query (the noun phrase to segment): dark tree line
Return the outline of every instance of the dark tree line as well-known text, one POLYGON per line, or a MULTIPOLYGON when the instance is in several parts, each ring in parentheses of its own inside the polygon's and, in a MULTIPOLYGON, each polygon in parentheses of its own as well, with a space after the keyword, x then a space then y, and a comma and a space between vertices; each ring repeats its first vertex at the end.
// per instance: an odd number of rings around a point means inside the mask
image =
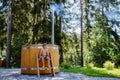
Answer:
MULTIPOLYGON (((69 22, 70 18, 58 17, 56 13, 55 14, 55 44, 59 45, 60 49, 60 62, 68 62, 72 64, 70 65, 79 65, 84 66, 89 63, 92 62, 97 66, 102 67, 102 65, 105 61, 109 60, 113 62, 118 66, 119 66, 120 62, 120 58, 119 60, 120 54, 120 37, 117 32, 113 30, 111 26, 108 24, 108 20, 105 14, 99 8, 97 9, 93 6, 90 4, 94 3, 88 0, 84 0, 86 1, 82 3, 79 3, 80 11, 84 13, 83 14, 79 14, 81 25, 78 25, 81 30, 82 30, 80 34, 74 33, 76 32, 71 32, 67 33, 64 29, 69 29, 71 28, 70 24, 68 27, 67 23, 69 22), (96 21, 96 25, 91 25, 91 21, 89 17, 90 14, 93 18, 94 16, 94 21, 96 21), (91 13, 91 11, 95 11, 95 13, 91 13), (84 23, 84 20, 86 20, 86 23, 84 23), (63 23, 65 24, 67 25, 63 25, 63 23)), ((22 45, 29 44, 46 43, 50 44, 51 42, 51 14, 49 4, 51 0, 1 0, 2 6, 0 6, 0 58, 6 58, 6 66, 9 67, 11 66, 20 67, 21 51, 21 49, 22 45)), ((71 6, 76 3, 70 4, 72 3, 66 3, 67 2, 66 0, 52 0, 57 3, 65 3, 68 5, 69 6, 71 6)), ((114 4, 115 0, 108 0, 106 3, 104 0, 100 0, 100 2, 98 3, 114 4)), ((109 6, 106 5, 105 8, 109 10, 109 6)), ((70 16, 73 13, 69 13, 69 10, 68 12, 70 16)), ((67 9, 67 7, 64 8, 67 9)))

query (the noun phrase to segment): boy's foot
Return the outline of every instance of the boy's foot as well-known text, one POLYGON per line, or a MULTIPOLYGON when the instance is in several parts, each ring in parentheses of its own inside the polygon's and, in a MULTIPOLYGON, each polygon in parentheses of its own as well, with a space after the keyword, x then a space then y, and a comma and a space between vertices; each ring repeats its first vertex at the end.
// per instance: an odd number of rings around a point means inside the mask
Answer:
POLYGON ((40 58, 37 59, 40 60, 40 58))
POLYGON ((52 67, 48 66, 49 69, 52 67))
POLYGON ((45 66, 42 66, 42 68, 45 68, 45 66))
POLYGON ((42 70, 46 69, 45 68, 45 66, 42 66, 42 70))

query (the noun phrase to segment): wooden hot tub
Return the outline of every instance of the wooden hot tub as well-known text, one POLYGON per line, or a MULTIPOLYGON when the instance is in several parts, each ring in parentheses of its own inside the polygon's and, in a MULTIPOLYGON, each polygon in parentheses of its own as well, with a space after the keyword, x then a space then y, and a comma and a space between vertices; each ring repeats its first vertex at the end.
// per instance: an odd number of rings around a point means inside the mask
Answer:
MULTIPOLYGON (((21 73, 24 74, 37 74, 37 64, 36 57, 36 53, 39 53, 42 47, 42 44, 30 44, 32 45, 22 46, 21 55, 21 73)), ((58 46, 56 45, 53 46, 48 44, 47 47, 48 45, 48 49, 52 56, 53 60, 54 69, 56 73, 60 71, 59 68, 59 53, 58 46)), ((51 70, 40 70, 40 74, 50 74, 51 72, 51 70)), ((44 63, 47 64, 47 62, 44 63)), ((40 67, 41 69, 41 64, 40 67)))

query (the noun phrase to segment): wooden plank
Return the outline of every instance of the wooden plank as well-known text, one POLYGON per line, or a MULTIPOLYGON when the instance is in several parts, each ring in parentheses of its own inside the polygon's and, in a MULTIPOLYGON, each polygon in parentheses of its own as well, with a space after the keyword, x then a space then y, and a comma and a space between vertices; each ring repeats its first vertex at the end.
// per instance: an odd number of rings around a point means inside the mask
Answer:
POLYGON ((40 73, 39 66, 38 54, 39 53, 36 53, 36 57, 37 67, 37 76, 40 77, 40 73))
POLYGON ((55 76, 54 65, 53 66, 53 62, 52 58, 53 60, 51 53, 49 53, 50 58, 51 70, 52 75, 55 76))

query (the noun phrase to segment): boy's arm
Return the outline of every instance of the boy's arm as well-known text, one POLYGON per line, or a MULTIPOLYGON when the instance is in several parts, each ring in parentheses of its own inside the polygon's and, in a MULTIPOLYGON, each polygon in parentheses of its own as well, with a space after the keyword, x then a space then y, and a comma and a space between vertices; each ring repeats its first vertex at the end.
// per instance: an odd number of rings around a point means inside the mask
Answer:
POLYGON ((47 48, 47 52, 46 52, 49 57, 49 52, 47 48))
POLYGON ((43 53, 43 49, 41 49, 40 52, 40 57, 43 53))

